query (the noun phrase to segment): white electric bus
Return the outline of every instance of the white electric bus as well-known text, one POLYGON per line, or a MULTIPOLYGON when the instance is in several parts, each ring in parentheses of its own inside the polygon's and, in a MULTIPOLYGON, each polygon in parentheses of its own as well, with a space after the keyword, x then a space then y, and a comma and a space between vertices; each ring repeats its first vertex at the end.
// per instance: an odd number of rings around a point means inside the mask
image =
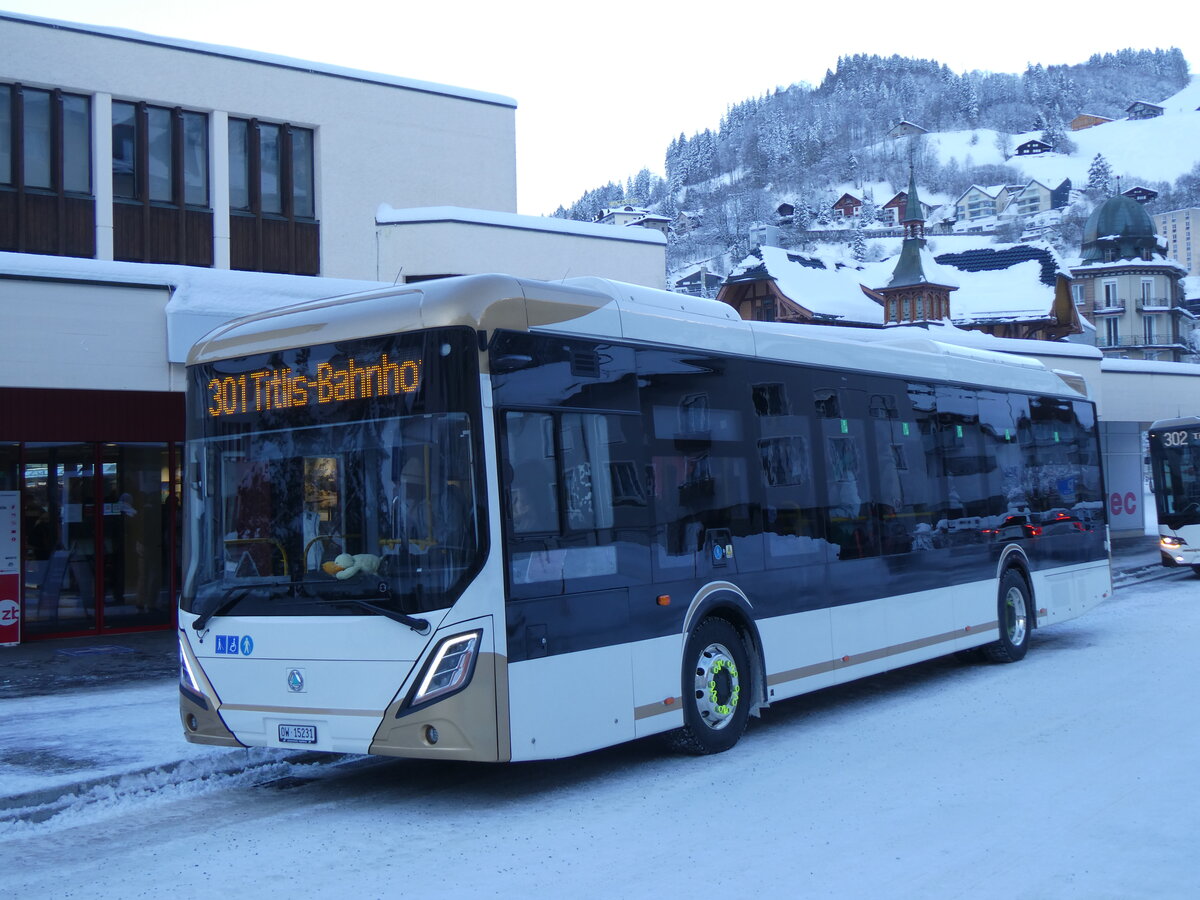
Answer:
POLYGON ((1154 422, 1149 431, 1149 446, 1163 566, 1190 566, 1200 575, 1200 417, 1185 417, 1154 422))
POLYGON ((189 361, 185 582, 180 609, 181 717, 187 739, 201 743, 492 761, 561 757, 663 732, 694 753, 724 751, 737 741, 749 717, 778 700, 951 652, 980 648, 999 662, 1020 660, 1036 627, 1080 614, 1110 593, 1108 543, 1094 405, 1062 378, 1030 360, 884 332, 744 322, 723 303, 594 279, 550 283, 471 275, 300 305, 227 323, 193 348, 189 361))

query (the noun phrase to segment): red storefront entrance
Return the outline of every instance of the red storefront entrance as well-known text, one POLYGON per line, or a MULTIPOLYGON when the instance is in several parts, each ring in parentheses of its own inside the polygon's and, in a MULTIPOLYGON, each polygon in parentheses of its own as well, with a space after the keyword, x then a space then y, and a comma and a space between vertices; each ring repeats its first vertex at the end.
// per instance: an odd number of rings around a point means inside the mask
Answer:
POLYGON ((21 556, 20 612, 22 640, 167 628, 173 627, 179 584, 179 504, 184 414, 182 393, 0 388, 0 490, 20 492, 21 556))

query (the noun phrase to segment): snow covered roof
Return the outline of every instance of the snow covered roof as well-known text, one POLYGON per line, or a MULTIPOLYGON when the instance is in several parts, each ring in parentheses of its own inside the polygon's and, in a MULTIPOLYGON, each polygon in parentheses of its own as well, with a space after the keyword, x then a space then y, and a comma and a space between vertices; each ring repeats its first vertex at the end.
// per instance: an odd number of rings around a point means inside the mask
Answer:
POLYGON ((883 307, 863 291, 871 279, 864 277, 864 269, 849 266, 830 255, 795 254, 777 247, 761 246, 754 251, 730 273, 727 282, 766 279, 774 280, 781 294, 812 312, 816 316, 871 325, 883 324, 883 307))
MULTIPOLYGON (((919 250, 922 271, 928 282, 957 289, 951 298, 952 321, 962 325, 1040 320, 1052 317, 1058 278, 1065 270, 1063 262, 1047 244, 998 245, 934 255, 926 246, 919 250)), ((835 258, 833 254, 799 254, 766 245, 755 250, 730 273, 726 283, 765 279, 774 280, 782 294, 819 316, 838 316, 843 321, 876 324, 882 322, 883 308, 863 291, 890 286, 897 262, 895 258, 852 266, 835 258)))
POLYGON ((65 21, 4 11, 0 11, 0 19, 53 28, 59 30, 98 35, 118 40, 164 47, 207 55, 240 60, 357 81, 367 82, 512 108, 518 107, 516 100, 506 96, 419 80, 372 72, 254 51, 175 38, 152 35, 132 30, 65 21))
POLYGON ((447 206, 396 209, 387 204, 381 204, 376 211, 376 224, 413 224, 454 223, 498 227, 510 229, 567 234, 593 238, 657 244, 666 244, 666 237, 659 231, 642 228, 633 229, 614 225, 538 216, 447 206))
POLYGON ((1064 272, 1062 261, 1048 244, 1031 244, 1003 245, 937 255, 936 260, 946 268, 955 270, 959 279, 959 290, 951 299, 952 320, 967 323, 1018 321, 1047 318, 1052 315, 1058 279, 1064 272))
POLYGON ((278 308, 303 301, 327 298, 382 287, 385 283, 347 279, 237 271, 185 266, 108 261, 20 253, 0 252, 0 276, 73 281, 161 288, 171 291, 165 308, 168 341, 167 356, 170 362, 183 363, 191 345, 209 331, 233 318, 278 308))

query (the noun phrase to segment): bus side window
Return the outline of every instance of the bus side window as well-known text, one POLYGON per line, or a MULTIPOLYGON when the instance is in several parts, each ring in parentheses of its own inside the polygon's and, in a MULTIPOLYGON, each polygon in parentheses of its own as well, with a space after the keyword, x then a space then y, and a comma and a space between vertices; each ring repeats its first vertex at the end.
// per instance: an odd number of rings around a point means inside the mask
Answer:
POLYGON ((513 534, 518 535, 559 532, 559 522, 553 416, 542 413, 510 412, 505 415, 506 428, 505 441, 506 458, 511 472, 507 483, 509 513, 513 534))

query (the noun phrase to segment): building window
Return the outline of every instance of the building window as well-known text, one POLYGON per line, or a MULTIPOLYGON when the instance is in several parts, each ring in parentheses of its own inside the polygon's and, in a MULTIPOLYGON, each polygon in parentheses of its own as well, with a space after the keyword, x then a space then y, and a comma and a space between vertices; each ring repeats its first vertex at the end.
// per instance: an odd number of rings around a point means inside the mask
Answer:
POLYGON ((1106 281, 1102 283, 1104 299, 1104 305, 1107 307, 1115 307, 1120 305, 1117 294, 1117 282, 1115 281, 1106 281))
POLYGON ((95 255, 95 215, 91 181, 91 110, 89 97, 48 89, 32 88, 17 84, 0 84, 0 250, 87 257, 95 255))
POLYGON ((1146 344, 1154 344, 1161 343, 1158 336, 1159 332, 1157 325, 1160 316, 1156 315, 1148 315, 1143 317, 1144 338, 1146 344))
POLYGON ((1085 301, 1085 296, 1084 285, 1081 283, 1073 283, 1071 287, 1072 298, 1075 305, 1078 306, 1082 305, 1085 301))
POLYGON ((1110 318, 1105 321, 1106 330, 1105 341, 1105 347, 1116 347, 1120 345, 1119 326, 1119 319, 1115 318, 1110 318))
POLYGON ((229 124, 230 203, 231 213, 231 266, 236 269, 305 274, 319 274, 319 224, 316 220, 314 130, 283 123, 273 123, 252 119, 230 118, 229 124))
POLYGON ((112 105, 112 181, 114 201, 114 257, 119 260, 211 266, 213 261, 213 231, 210 205, 208 117, 205 113, 154 106, 140 102, 114 101, 112 105))

